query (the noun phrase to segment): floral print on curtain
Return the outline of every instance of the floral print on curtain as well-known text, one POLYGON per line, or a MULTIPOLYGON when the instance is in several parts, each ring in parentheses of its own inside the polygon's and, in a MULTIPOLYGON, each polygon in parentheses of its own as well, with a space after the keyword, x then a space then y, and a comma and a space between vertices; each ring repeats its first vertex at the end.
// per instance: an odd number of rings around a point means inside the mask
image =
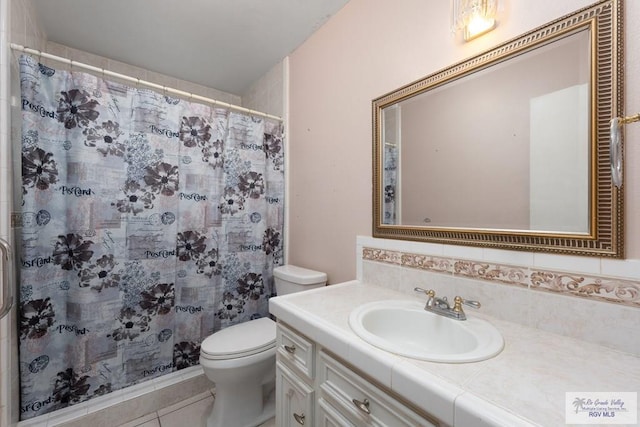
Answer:
POLYGON ((17 236, 21 249, 19 326, 20 344, 21 417, 26 419, 77 403, 198 363, 200 343, 206 336, 229 325, 268 315, 268 298, 274 294, 273 269, 283 261, 283 137, 281 124, 223 109, 171 98, 149 90, 132 88, 81 72, 66 72, 45 67, 27 55, 20 58, 22 99, 22 223, 17 236))

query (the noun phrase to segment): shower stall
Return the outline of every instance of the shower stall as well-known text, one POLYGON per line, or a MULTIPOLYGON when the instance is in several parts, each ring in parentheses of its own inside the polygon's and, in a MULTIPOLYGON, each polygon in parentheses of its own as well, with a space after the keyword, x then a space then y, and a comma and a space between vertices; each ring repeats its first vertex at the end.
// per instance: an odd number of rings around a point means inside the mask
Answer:
MULTIPOLYGON (((3 86, 0 95, 3 134, 0 141, 2 180, 0 237, 12 244, 13 261, 1 263, 12 289, 1 296, 14 306, 2 321, 1 424, 40 418, 58 410, 107 399, 113 393, 154 381, 197 365, 199 344, 207 335, 230 325, 268 314, 268 299, 273 293, 273 267, 283 263, 284 221, 284 127, 278 118, 236 106, 76 63, 69 71, 56 65, 65 60, 45 54, 13 45, 14 52, 4 51, 1 59, 3 86)), ((3 30, 1 43, 8 46, 12 33, 3 30)), ((9 0, 0 0, 4 12, 8 10, 9 0)), ((0 12, 5 28, 8 14, 0 12)))

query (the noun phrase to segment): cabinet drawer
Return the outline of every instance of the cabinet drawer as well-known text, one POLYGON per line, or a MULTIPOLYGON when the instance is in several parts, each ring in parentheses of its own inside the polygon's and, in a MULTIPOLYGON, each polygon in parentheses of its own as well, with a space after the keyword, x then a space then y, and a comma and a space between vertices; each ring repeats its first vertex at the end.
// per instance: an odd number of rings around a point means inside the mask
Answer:
POLYGON ((276 366, 276 425, 282 427, 291 427, 308 426, 313 425, 314 393, 313 389, 300 379, 284 365, 277 361, 276 366))
POLYGON ((311 381, 314 377, 314 371, 315 367, 314 358, 315 346, 313 342, 291 329, 279 323, 277 330, 277 337, 276 341, 278 358, 298 370, 304 376, 311 381))
POLYGON ((321 397, 328 401, 344 416, 356 425, 375 426, 391 426, 395 427, 406 426, 414 427, 418 426, 433 427, 438 425, 422 416, 389 395, 377 386, 362 378, 356 373, 326 353, 321 350, 319 360, 319 377, 321 397))

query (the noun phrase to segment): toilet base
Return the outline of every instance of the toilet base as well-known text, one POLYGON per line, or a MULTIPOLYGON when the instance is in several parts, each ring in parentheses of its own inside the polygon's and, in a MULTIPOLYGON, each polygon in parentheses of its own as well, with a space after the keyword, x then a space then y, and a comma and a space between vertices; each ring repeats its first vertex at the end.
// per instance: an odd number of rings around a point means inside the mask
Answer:
MULTIPOLYGON (((270 389, 263 400, 262 405, 262 412, 251 416, 245 416, 246 413, 243 414, 244 418, 242 420, 238 420, 238 423, 231 425, 228 420, 224 421, 220 419, 223 415, 215 411, 215 405, 223 403, 214 398, 214 408, 207 418, 206 423, 206 427, 257 427, 271 419, 275 416, 275 384, 271 383, 262 387, 267 387, 270 389)), ((244 394, 244 400, 249 396, 245 395, 244 394)), ((229 398, 229 396, 224 397, 229 398)))

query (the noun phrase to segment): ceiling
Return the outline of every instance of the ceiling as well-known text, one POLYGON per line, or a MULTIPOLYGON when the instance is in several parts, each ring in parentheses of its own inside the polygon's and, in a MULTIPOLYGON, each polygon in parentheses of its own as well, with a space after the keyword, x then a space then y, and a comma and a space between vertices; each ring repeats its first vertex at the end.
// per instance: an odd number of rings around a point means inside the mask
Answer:
POLYGON ((32 0, 48 40, 74 48, 241 96, 247 88, 301 44, 349 0, 107 0, 32 0))

